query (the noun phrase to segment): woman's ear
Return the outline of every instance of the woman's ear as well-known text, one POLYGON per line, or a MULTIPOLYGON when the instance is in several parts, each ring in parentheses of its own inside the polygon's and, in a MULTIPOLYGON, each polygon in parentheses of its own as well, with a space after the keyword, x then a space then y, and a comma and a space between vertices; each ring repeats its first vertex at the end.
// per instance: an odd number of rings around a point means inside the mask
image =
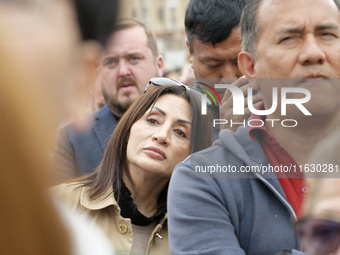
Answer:
POLYGON ((255 78, 256 77, 255 70, 255 57, 250 53, 245 51, 241 51, 238 56, 238 66, 241 72, 247 77, 251 78, 255 78))

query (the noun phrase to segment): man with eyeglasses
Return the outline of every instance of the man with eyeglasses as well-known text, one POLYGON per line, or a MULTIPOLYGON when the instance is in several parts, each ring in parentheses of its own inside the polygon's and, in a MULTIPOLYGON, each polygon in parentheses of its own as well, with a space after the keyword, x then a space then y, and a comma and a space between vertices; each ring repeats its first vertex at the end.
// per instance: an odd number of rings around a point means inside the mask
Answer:
MULTIPOLYGON (((243 49, 238 58, 238 64, 241 71, 248 77, 253 89, 259 91, 263 98, 263 104, 253 111, 246 127, 240 127, 235 134, 227 130, 220 131, 220 140, 215 141, 212 147, 192 155, 176 167, 170 182, 168 194, 169 233, 171 254, 271 255, 284 251, 289 254, 300 254, 302 249, 291 221, 297 219, 301 212, 302 200, 307 191, 304 177, 304 173, 308 167, 308 157, 318 142, 339 126, 340 120, 339 82, 340 74, 340 3, 336 0, 250 0, 242 12, 241 29, 243 49)), ((234 103, 241 100, 234 95, 234 103)))
POLYGON ((114 32, 109 39, 102 56, 99 61, 99 72, 101 77, 102 89, 106 104, 103 108, 82 120, 91 123, 86 130, 79 130, 76 123, 72 123, 61 129, 57 139, 57 145, 54 150, 51 164, 53 174, 57 182, 64 182, 70 179, 90 173, 95 170, 101 161, 105 151, 111 135, 115 128, 120 118, 134 101, 138 97, 140 96, 151 77, 163 75, 163 57, 159 55, 156 38, 150 28, 138 20, 130 18, 123 18, 117 21, 114 32))

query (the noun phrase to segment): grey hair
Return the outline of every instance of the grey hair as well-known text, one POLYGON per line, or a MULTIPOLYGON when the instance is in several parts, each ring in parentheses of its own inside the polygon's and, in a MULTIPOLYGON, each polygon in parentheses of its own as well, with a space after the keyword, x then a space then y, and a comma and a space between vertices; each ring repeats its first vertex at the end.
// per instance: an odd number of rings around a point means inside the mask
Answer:
MULTIPOLYGON (((259 33, 259 28, 256 23, 256 18, 259 7, 263 0, 249 0, 248 4, 247 4, 243 10, 241 17, 240 23, 241 29, 242 43, 242 47, 244 51, 246 51, 250 53, 257 59, 257 53, 256 49, 257 45, 257 41, 259 33)), ((340 10, 340 1, 338 0, 334 0, 335 3, 339 10, 340 10)))
POLYGON ((240 24, 241 27, 242 45, 243 50, 249 52, 257 59, 256 46, 258 34, 258 27, 256 23, 256 15, 258 11, 259 7, 259 6, 262 2, 262 0, 250 0, 246 6, 243 10, 241 17, 240 24))

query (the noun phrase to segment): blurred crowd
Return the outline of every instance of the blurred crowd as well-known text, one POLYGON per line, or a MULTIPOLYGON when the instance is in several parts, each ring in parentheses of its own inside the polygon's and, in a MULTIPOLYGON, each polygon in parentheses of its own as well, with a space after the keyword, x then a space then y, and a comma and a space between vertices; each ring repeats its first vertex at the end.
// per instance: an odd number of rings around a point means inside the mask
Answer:
POLYGON ((129 254, 134 255, 151 254, 231 254, 268 255, 299 254, 320 255, 340 254, 340 192, 339 188, 340 140, 340 2, 333 0, 189 0, 184 20, 189 64, 174 70, 164 70, 164 60, 158 49, 156 37, 149 26, 134 18, 118 18, 119 0, 61 0, 55 1, 21 0, 17 1, 0 1, 0 152, 1 172, 0 199, 1 205, 0 254, 129 254))

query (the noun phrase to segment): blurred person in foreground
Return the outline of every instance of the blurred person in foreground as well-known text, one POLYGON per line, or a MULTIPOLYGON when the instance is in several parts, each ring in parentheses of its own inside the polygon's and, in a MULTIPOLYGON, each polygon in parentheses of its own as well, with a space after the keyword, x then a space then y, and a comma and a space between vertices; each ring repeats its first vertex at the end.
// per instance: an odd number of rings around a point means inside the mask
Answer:
POLYGON ((340 116, 339 86, 340 70, 340 14, 338 1, 328 0, 249 0, 241 18, 241 31, 243 42, 243 50, 239 55, 238 62, 240 70, 249 78, 253 88, 259 91, 263 98, 263 104, 254 110, 245 127, 240 127, 235 134, 227 130, 221 130, 219 139, 210 148, 194 154, 175 168, 169 187, 168 207, 169 211, 169 237, 172 254, 230 254, 235 255, 254 254, 271 255, 284 250, 299 255, 301 248, 294 228, 290 222, 291 217, 296 220, 301 211, 302 201, 306 189, 303 170, 309 155, 317 143, 329 134, 339 124, 340 116), (282 98, 285 90, 290 91, 286 97, 292 102, 299 102, 298 107, 294 104, 288 104, 286 111, 282 113, 284 105, 282 98), (183 238, 190 235, 190 239, 183 238))
POLYGON ((201 109, 199 93, 170 79, 162 78, 151 78, 150 85, 146 92, 135 101, 119 122, 111 138, 103 159, 96 171, 89 175, 68 183, 63 184, 53 187, 52 191, 63 201, 69 204, 76 210, 83 214, 89 214, 107 235, 116 248, 119 254, 130 254, 134 255, 147 254, 170 254, 169 248, 167 226, 167 197, 168 183, 175 165, 182 161, 191 153, 208 147, 211 142, 209 132, 211 130, 210 121, 204 121, 201 115, 201 109))
POLYGON ((306 174, 308 191, 303 206, 303 212, 296 225, 297 232, 302 244, 303 249, 310 255, 333 255, 340 254, 340 168, 340 130, 337 130, 319 144, 310 157, 309 165, 310 173, 306 174))
MULTIPOLYGON (((248 79, 243 76, 238 66, 238 55, 242 49, 242 42, 239 23, 242 11, 248 0, 190 0, 188 4, 185 16, 185 29, 187 36, 186 44, 189 52, 189 57, 195 78, 191 82, 195 81, 195 86, 207 88, 199 83, 207 84, 213 87, 216 84, 223 83, 232 84, 241 88, 243 93, 247 96, 248 79)), ((232 104, 231 91, 224 89, 216 89, 222 99, 222 105, 216 110, 216 117, 228 121, 228 124, 222 124, 215 126, 219 129, 227 128, 236 131, 239 126, 238 124, 230 125, 231 120, 235 123, 240 123, 250 115, 250 111, 246 103, 244 115, 233 115, 232 110, 232 104)), ((258 94, 253 96, 253 103, 258 102, 263 98, 258 94)))
POLYGON ((90 89, 89 94, 89 101, 87 106, 85 109, 85 116, 90 114, 101 109, 106 104, 105 99, 103 95, 101 83, 101 77, 99 73, 98 73, 90 89))
POLYGON ((94 254, 112 254, 113 250, 103 234, 98 229, 85 226, 84 222, 76 218, 62 205, 56 203, 45 190, 51 181, 46 170, 49 164, 48 154, 52 147, 59 121, 66 116, 76 117, 76 108, 83 98, 78 98, 79 93, 89 91, 82 79, 90 80, 94 77, 96 60, 99 53, 100 43, 105 44, 105 30, 108 26, 98 21, 109 12, 109 30, 114 24, 117 1, 99 1, 95 8, 90 8, 91 18, 87 17, 90 1, 61 1, 0 1, 0 116, 1 120, 0 131, 0 159, 1 163, 0 180, 0 220, 0 254, 23 255, 77 255, 94 254), (82 28, 84 14, 89 25, 98 25, 101 29, 82 28))
POLYGON ((59 183, 77 177, 90 173, 99 165, 103 156, 113 131, 121 117, 138 96, 140 96, 151 77, 163 75, 163 58, 159 53, 156 39, 150 28, 138 20, 130 18, 124 18, 118 20, 115 27, 115 31, 111 36, 99 61, 99 74, 101 78, 102 89, 106 104, 103 108, 89 116, 85 117, 83 121, 91 123, 88 127, 80 132, 76 127, 78 122, 71 123, 60 130, 57 140, 57 144, 54 150, 51 164, 52 166, 52 171, 59 183))

